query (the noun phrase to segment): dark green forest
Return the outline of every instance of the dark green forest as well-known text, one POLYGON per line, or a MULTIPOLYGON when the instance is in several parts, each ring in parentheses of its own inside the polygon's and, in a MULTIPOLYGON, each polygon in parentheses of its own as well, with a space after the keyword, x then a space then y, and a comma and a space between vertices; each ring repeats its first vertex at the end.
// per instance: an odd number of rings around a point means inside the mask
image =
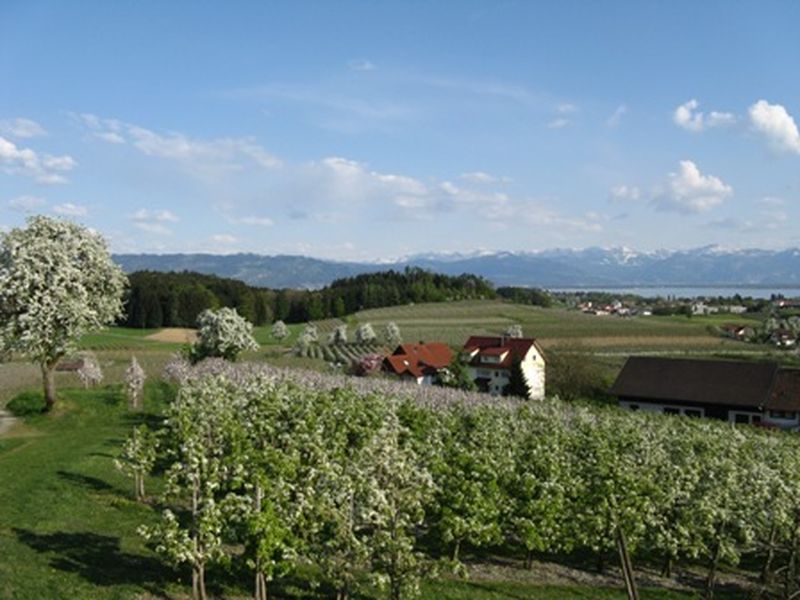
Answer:
POLYGON ((491 298, 497 297, 491 283, 483 278, 473 275, 450 276, 432 273, 418 268, 407 268, 401 272, 391 270, 335 280, 329 287, 311 291, 285 289, 277 290, 252 287, 238 280, 190 272, 169 272, 139 271, 129 275, 130 286, 126 301, 126 312, 120 324, 137 328, 180 327, 194 327, 199 313, 208 308, 233 307, 254 325, 264 325, 280 319, 288 323, 296 323, 348 315, 359 310, 412 303, 491 298))

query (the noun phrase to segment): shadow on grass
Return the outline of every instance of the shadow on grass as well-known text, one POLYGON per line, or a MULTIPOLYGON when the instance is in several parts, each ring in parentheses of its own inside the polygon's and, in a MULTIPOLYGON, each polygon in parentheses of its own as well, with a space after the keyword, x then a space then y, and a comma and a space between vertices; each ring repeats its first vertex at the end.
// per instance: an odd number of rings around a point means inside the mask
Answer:
POLYGON ((29 530, 14 528, 14 532, 18 540, 41 554, 49 555, 49 565, 54 569, 76 574, 93 585, 102 586, 132 585, 139 586, 156 597, 167 598, 164 589, 165 583, 176 580, 176 574, 157 559, 121 551, 119 538, 87 532, 40 534, 29 530))
POLYGON ((99 492, 110 492, 115 490, 115 488, 101 479, 95 477, 59 470, 57 473, 59 477, 71 483, 99 492))

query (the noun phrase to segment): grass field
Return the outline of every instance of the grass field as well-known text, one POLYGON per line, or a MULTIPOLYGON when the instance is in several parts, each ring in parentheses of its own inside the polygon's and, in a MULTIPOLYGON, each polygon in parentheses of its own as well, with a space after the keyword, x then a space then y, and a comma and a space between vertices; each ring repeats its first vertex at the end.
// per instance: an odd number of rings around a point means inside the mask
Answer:
POLYGON ((362 311, 353 316, 359 323, 370 322, 378 332, 391 320, 400 327, 404 341, 441 341, 460 347, 470 335, 498 335, 509 325, 519 322, 526 337, 536 337, 545 348, 562 347, 583 348, 593 352, 611 349, 617 352, 670 351, 692 350, 753 353, 767 349, 721 338, 709 332, 709 326, 719 326, 726 323, 755 322, 751 316, 717 315, 698 317, 645 317, 625 318, 589 315, 577 311, 555 308, 546 309, 497 301, 468 301, 464 302, 411 305, 362 311))
MULTIPOLYGON (((0 439, 0 599, 64 599, 186 598, 188 593, 188 572, 167 567, 143 543, 135 532, 137 526, 154 520, 154 509, 131 500, 131 483, 115 470, 112 462, 124 437, 136 423, 156 420, 171 392, 161 383, 149 381, 143 413, 129 414, 119 385, 92 390, 62 389, 59 405, 52 415, 29 417, 0 439)), ((573 570, 556 585, 548 576, 536 584, 537 573, 504 567, 501 580, 491 563, 470 565, 475 572, 469 580, 441 579, 424 582, 423 600, 608 599, 625 599, 618 580, 613 581, 614 587, 597 587, 597 579, 589 572, 573 570)), ((249 576, 212 569, 208 575, 212 597, 232 599, 249 596, 249 576)), ((299 582, 287 581, 281 585, 275 598, 328 598, 328 590, 321 588, 313 592, 299 582)), ((646 587, 642 591, 642 599, 679 600, 698 597, 691 591, 646 587)), ((733 599, 745 596, 734 590, 721 591, 716 597, 733 599)), ((158 481, 148 480, 149 493, 158 488, 158 481)))

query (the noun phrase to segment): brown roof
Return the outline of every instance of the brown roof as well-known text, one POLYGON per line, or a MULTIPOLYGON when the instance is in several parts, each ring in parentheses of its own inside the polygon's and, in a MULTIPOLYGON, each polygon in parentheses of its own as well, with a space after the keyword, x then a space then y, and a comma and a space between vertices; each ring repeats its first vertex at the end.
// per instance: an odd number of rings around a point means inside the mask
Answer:
POLYGON ((416 377, 420 377, 427 373, 432 373, 447 366, 452 362, 453 354, 451 349, 446 344, 437 342, 415 344, 402 344, 396 348, 392 355, 386 357, 384 364, 397 375, 410 374, 416 377))
POLYGON ((464 350, 468 352, 478 351, 470 361, 470 365, 477 366, 483 365, 492 368, 499 368, 510 369, 515 359, 522 359, 533 345, 542 354, 534 338, 519 338, 488 336, 471 336, 464 345, 464 350), (480 356, 500 356, 505 352, 509 352, 501 363, 481 363, 480 356))
POLYGON ((772 410, 793 411, 800 410, 800 369, 781 369, 777 371, 770 395, 765 407, 772 410))
POLYGON ((778 367, 773 363, 761 363, 737 361, 656 358, 652 357, 631 357, 627 361, 610 390, 612 394, 620 397, 659 401, 673 401, 734 406, 763 407, 767 404, 778 367))

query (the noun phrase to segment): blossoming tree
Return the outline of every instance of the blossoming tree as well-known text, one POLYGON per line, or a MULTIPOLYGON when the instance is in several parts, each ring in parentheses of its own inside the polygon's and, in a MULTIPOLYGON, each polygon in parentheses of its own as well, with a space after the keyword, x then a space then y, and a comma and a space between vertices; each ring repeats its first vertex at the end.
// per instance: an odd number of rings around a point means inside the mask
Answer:
POLYGON ((68 221, 41 216, 29 218, 26 227, 13 229, 0 237, 0 348, 26 357, 40 365, 47 411, 56 403, 55 368, 60 359, 75 348, 77 340, 83 335, 112 322, 122 314, 122 297, 127 280, 121 269, 111 260, 104 239, 81 225, 68 221))

